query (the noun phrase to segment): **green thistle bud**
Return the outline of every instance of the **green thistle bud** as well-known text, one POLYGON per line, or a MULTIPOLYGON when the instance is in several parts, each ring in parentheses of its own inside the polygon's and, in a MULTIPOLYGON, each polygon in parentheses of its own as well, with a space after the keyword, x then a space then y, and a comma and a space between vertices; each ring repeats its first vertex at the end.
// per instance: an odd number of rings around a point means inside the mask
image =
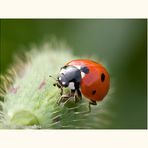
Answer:
MULTIPOLYGON (((57 44, 45 44, 39 48, 33 46, 30 52, 25 53, 26 56, 15 59, 17 61, 11 67, 8 71, 6 75, 0 77, 2 83, 0 89, 1 98, 0 101, 0 128, 28 128, 57 129, 66 128, 70 129, 103 128, 109 128, 111 124, 111 114, 109 111, 109 96, 105 98, 102 102, 99 102, 97 106, 92 106, 92 110, 91 113, 84 114, 83 112, 88 111, 88 100, 83 98, 83 100, 75 104, 74 100, 72 99, 60 105, 56 104, 60 96, 60 90, 52 84, 56 81, 48 76, 51 75, 56 77, 61 67, 67 62, 71 60, 85 57, 77 57, 72 54, 70 48, 61 43, 57 44)), ((64 91, 68 91, 66 88, 64 91)))

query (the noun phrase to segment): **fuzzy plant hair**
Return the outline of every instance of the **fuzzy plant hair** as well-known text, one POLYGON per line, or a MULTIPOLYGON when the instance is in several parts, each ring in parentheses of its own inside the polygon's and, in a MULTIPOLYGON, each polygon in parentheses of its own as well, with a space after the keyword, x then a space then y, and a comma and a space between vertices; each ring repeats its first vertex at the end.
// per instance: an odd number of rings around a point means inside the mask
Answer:
MULTIPOLYGON (((0 128, 7 129, 24 129, 28 128, 35 129, 89 129, 110 128, 113 116, 110 110, 111 102, 110 91, 103 101, 99 102, 97 106, 91 106, 91 113, 83 113, 88 111, 88 99, 83 97, 81 102, 75 103, 73 98, 68 101, 58 105, 57 102, 60 97, 60 91, 58 87, 54 87, 55 80, 48 75, 56 77, 61 67, 67 62, 74 59, 86 58, 88 57, 82 57, 74 56, 71 51, 72 51, 68 46, 61 42, 55 43, 54 44, 50 42, 51 43, 45 43, 41 46, 37 47, 35 46, 31 47, 30 51, 20 55, 16 56, 11 66, 4 75, 1 75, 0 94, 0 128)), ((64 89, 64 93, 67 93, 68 89, 64 89)), ((98 60, 91 57, 92 60, 98 60)))

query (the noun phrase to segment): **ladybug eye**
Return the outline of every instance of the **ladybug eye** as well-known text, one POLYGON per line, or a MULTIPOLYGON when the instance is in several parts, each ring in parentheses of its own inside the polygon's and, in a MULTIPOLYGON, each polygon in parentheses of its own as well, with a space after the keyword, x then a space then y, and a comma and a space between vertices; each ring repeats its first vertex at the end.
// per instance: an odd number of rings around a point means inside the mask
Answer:
POLYGON ((104 82, 105 78, 105 76, 103 72, 101 75, 101 81, 104 82))
POLYGON ((92 95, 95 95, 96 91, 97 90, 93 90, 92 93, 92 95))

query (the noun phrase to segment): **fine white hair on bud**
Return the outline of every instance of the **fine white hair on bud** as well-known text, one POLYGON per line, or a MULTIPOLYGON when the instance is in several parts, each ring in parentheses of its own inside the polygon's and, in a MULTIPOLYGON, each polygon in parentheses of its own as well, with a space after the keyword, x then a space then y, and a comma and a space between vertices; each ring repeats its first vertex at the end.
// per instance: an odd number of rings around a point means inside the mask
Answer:
MULTIPOLYGON (((4 75, 1 75, 0 97, 0 128, 11 129, 19 128, 48 129, 87 129, 110 128, 113 115, 110 110, 111 106, 111 101, 109 94, 102 102, 98 102, 98 106, 91 106, 92 109, 90 113, 83 113, 88 111, 88 100, 83 97, 81 102, 75 103, 74 98, 71 99, 58 105, 58 100, 60 97, 60 88, 53 86, 55 80, 48 76, 51 75, 55 78, 59 72, 61 67, 66 63, 74 59, 86 58, 88 57, 79 57, 75 56, 71 53, 71 49, 64 43, 55 41, 57 43, 45 43, 39 47, 35 46, 31 47, 30 51, 21 55, 17 55, 12 65, 4 75)), ((70 90, 64 87, 64 94, 70 90)), ((69 85, 72 87, 74 85, 69 85)))

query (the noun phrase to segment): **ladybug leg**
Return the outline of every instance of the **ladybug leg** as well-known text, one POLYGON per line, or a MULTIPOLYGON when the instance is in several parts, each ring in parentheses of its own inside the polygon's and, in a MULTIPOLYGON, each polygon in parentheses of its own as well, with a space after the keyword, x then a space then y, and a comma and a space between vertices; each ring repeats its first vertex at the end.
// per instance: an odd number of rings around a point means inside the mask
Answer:
POLYGON ((82 96, 80 90, 78 89, 76 89, 74 95, 75 103, 80 102, 78 101, 82 100, 82 96))
POLYGON ((62 95, 58 102, 59 106, 61 104, 59 103, 66 102, 71 98, 74 98, 76 104, 80 99, 81 93, 77 91, 79 90, 71 90, 71 93, 69 94, 62 95))
POLYGON ((75 100, 75 92, 73 90, 71 93, 67 94, 61 96, 58 102, 58 106, 59 105, 62 103, 66 103, 69 99, 74 97, 75 100))
POLYGON ((63 89, 64 88, 60 87, 61 92, 60 93, 61 97, 63 94, 63 89))
POLYGON ((77 93, 76 92, 78 91, 74 90, 71 90, 71 92, 70 96, 74 98, 76 104, 78 102, 77 93))
POLYGON ((80 100, 82 100, 82 95, 80 90, 78 88, 77 90, 77 94, 80 100))
POLYGON ((79 89, 73 90, 72 89, 70 94, 67 94, 63 95, 63 89, 64 88, 60 87, 61 91, 61 96, 59 100, 58 101, 58 105, 59 105, 63 102, 67 102, 69 99, 73 97, 75 101, 75 103, 79 102, 79 100, 82 100, 82 96, 80 90, 79 89))
POLYGON ((91 105, 97 105, 96 101, 91 100, 89 103, 88 109, 89 107, 88 113, 92 112, 91 111, 91 105))
MULTIPOLYGON (((75 95, 75 90, 71 90, 71 93, 63 95, 61 95, 60 100, 59 98, 58 105, 60 105, 62 103, 66 103, 70 98, 75 97, 74 93, 75 95)), ((63 94, 63 91, 62 92, 63 94)))
POLYGON ((91 112, 91 105, 97 105, 96 101, 90 100, 89 104, 88 105, 88 111, 81 112, 81 114, 87 114, 91 112))
POLYGON ((62 103, 67 101, 70 97, 70 95, 62 95, 58 101, 57 104, 60 105, 62 103))
POLYGON ((60 88, 61 92, 60 93, 61 97, 63 94, 63 89, 61 85, 58 84, 60 83, 54 83, 53 86, 58 86, 56 87, 60 88))

